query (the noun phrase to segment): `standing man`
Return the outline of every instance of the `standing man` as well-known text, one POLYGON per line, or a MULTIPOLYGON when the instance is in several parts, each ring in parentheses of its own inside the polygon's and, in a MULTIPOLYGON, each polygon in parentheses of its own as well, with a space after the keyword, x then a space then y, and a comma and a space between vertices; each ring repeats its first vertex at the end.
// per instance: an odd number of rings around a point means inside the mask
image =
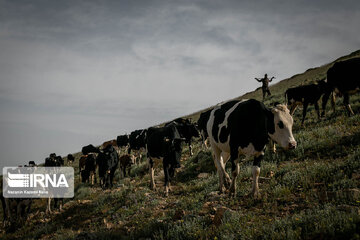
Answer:
POLYGON ((269 79, 267 75, 266 73, 264 77, 265 78, 259 79, 260 78, 255 78, 258 82, 262 82, 263 86, 262 84, 263 100, 264 101, 266 93, 267 93, 269 97, 271 94, 269 88, 269 82, 270 82, 276 77, 272 77, 269 79))

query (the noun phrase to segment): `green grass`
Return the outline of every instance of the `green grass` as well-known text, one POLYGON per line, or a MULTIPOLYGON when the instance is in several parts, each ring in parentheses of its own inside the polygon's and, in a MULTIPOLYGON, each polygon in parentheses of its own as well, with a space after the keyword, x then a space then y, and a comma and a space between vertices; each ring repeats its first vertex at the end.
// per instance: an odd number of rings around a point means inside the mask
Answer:
MULTIPOLYGON (((14 233, 0 232, 0 239, 76 239, 150 239, 360 239, 360 94, 351 96, 351 104, 356 115, 348 118, 341 104, 342 99, 338 99, 336 112, 332 113, 327 105, 327 116, 319 121, 312 106, 310 106, 304 128, 300 126, 301 110, 295 111, 293 132, 298 144, 297 149, 292 151, 278 150, 276 155, 268 150, 262 163, 260 184, 261 198, 256 200, 249 196, 251 189, 251 171, 252 161, 241 162, 236 196, 231 198, 226 194, 218 195, 218 178, 210 149, 204 149, 197 138, 193 147, 194 156, 190 157, 188 148, 184 146, 182 165, 172 182, 172 190, 167 198, 163 194, 163 180, 161 164, 156 170, 157 191, 149 190, 149 178, 146 159, 131 168, 130 176, 123 178, 118 170, 115 176, 115 187, 111 190, 103 190, 97 185, 93 187, 79 182, 77 165, 80 153, 75 155, 77 160, 73 165, 76 175, 75 197, 66 201, 64 212, 50 216, 44 216, 46 200, 35 200, 31 218, 27 224, 14 233), (219 222, 215 224, 216 212, 220 207, 227 208, 219 222), (199 173, 204 173, 200 179, 199 173)), ((283 93, 287 88, 312 82, 324 78, 331 63, 294 76, 271 86, 272 97, 265 100, 265 105, 269 106, 275 101, 284 102, 283 93)), ((261 98, 261 89, 238 98, 261 98)), ((187 116, 195 120, 199 117, 200 112, 187 116)), ((359 51, 341 59, 360 55, 359 51)), ((231 171, 228 163, 227 172, 231 171)))

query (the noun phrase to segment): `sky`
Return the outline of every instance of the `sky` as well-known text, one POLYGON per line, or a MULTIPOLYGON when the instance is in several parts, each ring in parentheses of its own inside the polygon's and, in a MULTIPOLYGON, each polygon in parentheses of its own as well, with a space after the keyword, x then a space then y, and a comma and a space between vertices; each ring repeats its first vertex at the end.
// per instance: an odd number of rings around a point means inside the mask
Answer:
POLYGON ((256 89, 260 84, 253 79, 265 75, 276 76, 275 83, 311 68, 325 64, 360 48, 360 4, 359 0, 349 1, 297 1, 183 0, 173 1, 148 0, 144 1, 130 0, 97 1, 93 0, 40 0, 36 1, 0 0, 0 167, 24 164, 31 160, 41 164, 52 151, 62 156, 80 151, 81 147, 91 143, 96 145, 137 129, 146 128, 197 111, 256 89))

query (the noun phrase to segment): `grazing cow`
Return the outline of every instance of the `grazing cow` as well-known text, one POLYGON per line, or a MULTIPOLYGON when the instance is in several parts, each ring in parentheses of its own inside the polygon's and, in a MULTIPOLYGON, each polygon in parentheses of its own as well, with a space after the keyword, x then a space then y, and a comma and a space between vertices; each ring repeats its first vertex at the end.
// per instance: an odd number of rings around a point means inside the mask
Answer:
POLYGON ((349 94, 354 94, 360 90, 360 58, 355 58, 344 61, 336 62, 327 72, 327 81, 328 87, 327 91, 324 95, 322 100, 322 104, 323 110, 322 115, 325 115, 325 108, 329 97, 332 91, 332 97, 331 101, 333 110, 335 113, 335 95, 342 96, 344 97, 343 103, 349 115, 354 115, 354 112, 353 112, 349 102, 349 94))
POLYGON ((92 144, 90 144, 88 145, 83 147, 82 150, 83 155, 88 155, 90 153, 99 153, 99 148, 94 147, 92 144))
POLYGON ((79 161, 79 165, 81 180, 83 183, 88 182, 89 182, 93 185, 95 182, 96 184, 96 157, 94 153, 90 153, 90 154, 82 156, 79 161))
POLYGON ((199 137, 199 133, 194 124, 192 124, 190 120, 181 118, 178 118, 165 125, 166 126, 173 124, 174 124, 178 131, 180 135, 180 137, 185 139, 185 143, 187 143, 189 147, 190 156, 194 155, 193 154, 192 152, 191 141, 192 137, 199 137))
POLYGON ((72 154, 68 154, 67 157, 67 163, 68 165, 72 164, 75 160, 75 158, 72 154))
POLYGON ((292 149, 296 148, 296 142, 293 136, 292 131, 293 120, 288 110, 285 105, 278 105, 271 110, 265 107, 263 103, 253 99, 240 101, 230 101, 216 107, 212 111, 207 125, 207 129, 211 146, 213 151, 214 161, 218 172, 220 183, 220 192, 222 192, 225 184, 226 189, 230 184, 230 193, 235 195, 236 189, 236 178, 240 171, 239 164, 239 157, 244 154, 246 158, 254 156, 252 173, 253 177, 253 185, 252 192, 255 197, 259 195, 258 181, 260 172, 260 163, 263 158, 266 145, 270 139, 277 143, 282 147, 286 149, 292 149), (232 165, 232 182, 225 170, 225 165, 229 158, 232 165))
POLYGON ((141 129, 143 130, 136 130, 132 132, 131 133, 129 136, 129 143, 128 154, 132 153, 131 152, 131 150, 136 150, 136 158, 134 159, 141 159, 142 155, 141 152, 145 150, 146 132, 148 131, 145 129, 141 129))
POLYGON ((121 156, 119 159, 120 165, 120 169, 123 174, 123 177, 127 176, 126 175, 126 169, 128 169, 128 175, 130 175, 130 171, 131 167, 134 163, 134 159, 129 155, 128 154, 121 156))
MULTIPOLYGON (((61 156, 56 156, 56 154, 55 153, 51 153, 49 157, 45 159, 45 167, 59 167, 63 165, 64 163, 63 158, 62 160, 61 156)), ((61 212, 63 203, 63 198, 54 198, 54 208, 56 208, 59 202, 59 209, 61 212)), ((46 208, 46 213, 52 213, 51 206, 51 198, 52 200, 51 196, 48 200, 47 209, 46 208)))
POLYGON ((157 128, 153 127, 148 129, 146 142, 147 156, 149 161, 150 179, 151 177, 150 186, 151 189, 155 189, 156 187, 154 179, 154 164, 156 160, 162 160, 165 178, 164 187, 165 185, 165 193, 167 196, 170 189, 170 177, 173 177, 175 172, 175 168, 180 167, 180 161, 182 148, 181 147, 181 141, 184 140, 180 135, 174 123, 169 125, 164 127, 157 128))
POLYGON ((311 84, 287 89, 285 93, 285 102, 287 98, 287 103, 290 107, 290 113, 292 116, 294 112, 298 105, 303 105, 303 116, 302 120, 301 125, 303 125, 306 115, 307 108, 309 104, 314 104, 319 120, 320 118, 320 112, 318 102, 320 98, 325 92, 327 87, 325 82, 326 81, 322 80, 315 84, 311 84))
POLYGON ((117 136, 116 142, 118 147, 119 147, 119 148, 128 146, 129 142, 129 135, 119 135, 121 136, 117 136))
POLYGON ((209 134, 208 136, 207 129, 207 123, 210 117, 210 114, 213 109, 212 107, 211 109, 210 109, 206 111, 201 113, 199 118, 197 122, 197 125, 199 130, 201 134, 203 145, 207 148, 208 148, 207 141, 209 134))
POLYGON ((99 167, 99 174, 100 184, 102 188, 111 188, 113 185, 113 180, 114 174, 118 165, 119 161, 118 153, 112 145, 110 145, 101 151, 100 151, 96 159, 96 163, 99 167))

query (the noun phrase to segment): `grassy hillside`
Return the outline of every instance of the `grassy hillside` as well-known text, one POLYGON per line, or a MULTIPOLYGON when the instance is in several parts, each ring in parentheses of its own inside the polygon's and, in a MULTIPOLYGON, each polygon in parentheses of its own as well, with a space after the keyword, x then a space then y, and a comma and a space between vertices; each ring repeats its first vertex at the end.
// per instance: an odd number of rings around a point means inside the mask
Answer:
MULTIPOLYGON (((44 214, 46 200, 36 200, 28 223, 15 233, 6 234, 1 230, 0 239, 25 238, 58 239, 360 239, 360 98, 359 94, 351 96, 351 103, 356 116, 348 117, 338 101, 336 113, 328 113, 324 119, 318 122, 313 106, 309 106, 309 112, 304 127, 300 127, 300 109, 295 112, 294 136, 298 143, 298 148, 293 151, 283 151, 279 149, 276 155, 267 150, 261 169, 260 190, 263 198, 256 200, 249 196, 251 189, 251 162, 242 162, 240 174, 238 178, 238 191, 234 198, 217 194, 218 180, 210 150, 202 147, 199 140, 195 142, 194 156, 190 157, 187 147, 184 147, 182 165, 172 183, 172 190, 168 198, 164 197, 162 184, 163 174, 160 165, 156 173, 157 191, 150 191, 146 159, 131 169, 130 177, 122 178, 118 170, 115 180, 115 187, 111 190, 105 190, 80 183, 76 174, 75 198, 67 200, 63 212, 48 216, 44 214)), ((272 96, 265 101, 266 105, 284 101, 284 92, 288 88, 325 78, 327 69, 334 63, 330 63, 291 77, 271 86, 272 96)), ((261 89, 238 97, 262 99, 261 89)), ((360 56, 360 50, 338 60, 360 56)), ((201 111, 188 116, 196 121, 201 111)), ((79 153, 73 165, 77 174, 79 153)))

